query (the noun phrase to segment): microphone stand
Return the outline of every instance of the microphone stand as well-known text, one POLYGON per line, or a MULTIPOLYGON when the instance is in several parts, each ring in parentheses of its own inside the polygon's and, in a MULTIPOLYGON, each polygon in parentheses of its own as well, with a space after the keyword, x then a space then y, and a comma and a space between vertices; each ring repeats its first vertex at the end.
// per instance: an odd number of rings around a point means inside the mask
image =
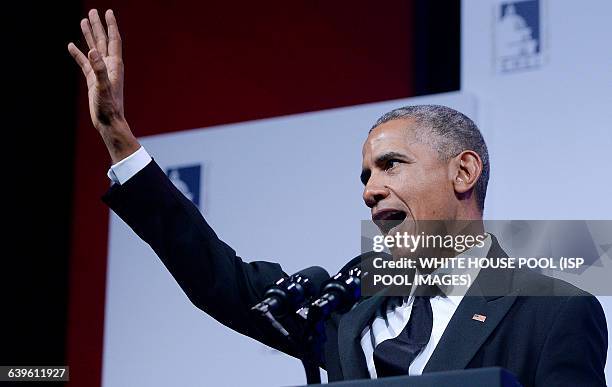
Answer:
POLYGON ((301 353, 300 359, 304 369, 308 385, 321 383, 321 378, 319 364, 321 364, 323 343, 325 339, 323 321, 313 321, 307 319, 307 308, 303 308, 296 314, 305 320, 305 327, 301 342, 297 341, 270 312, 266 305, 261 305, 257 304, 252 310, 271 325, 276 331, 286 338, 289 343, 301 353))
POLYGON ((317 363, 313 363, 310 359, 303 358, 301 361, 306 374, 307 385, 319 384, 321 383, 321 379, 319 367, 317 363))
POLYGON ((304 338, 303 342, 305 346, 301 361, 305 372, 308 385, 321 383, 320 367, 319 366, 323 357, 323 345, 326 339, 323 320, 315 321, 307 318, 307 321, 304 333, 304 338))

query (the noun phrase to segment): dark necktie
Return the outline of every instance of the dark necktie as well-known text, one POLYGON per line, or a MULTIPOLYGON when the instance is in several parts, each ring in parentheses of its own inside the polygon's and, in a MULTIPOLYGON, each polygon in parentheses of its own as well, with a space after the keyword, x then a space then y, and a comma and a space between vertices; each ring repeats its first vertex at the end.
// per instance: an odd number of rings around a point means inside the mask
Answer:
POLYGON ((412 362, 425 347, 430 339, 433 325, 433 314, 429 296, 415 296, 414 299, 410 317, 408 322, 400 334, 395 338, 386 340, 376 346, 374 353, 374 363, 378 377, 408 375, 409 367, 412 362))

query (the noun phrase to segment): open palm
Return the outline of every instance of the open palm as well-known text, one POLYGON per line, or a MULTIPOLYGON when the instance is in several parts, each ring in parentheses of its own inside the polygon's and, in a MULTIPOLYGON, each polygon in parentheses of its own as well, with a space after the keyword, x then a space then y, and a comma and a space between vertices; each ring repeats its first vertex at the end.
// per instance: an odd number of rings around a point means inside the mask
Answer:
POLYGON ((82 70, 87 82, 89 109, 93 125, 99 132, 108 150, 113 163, 117 163, 137 151, 141 146, 132 133, 126 120, 124 114, 123 89, 124 75, 121 40, 116 20, 112 10, 106 10, 105 17, 108 33, 106 32, 96 9, 88 12, 88 17, 81 20, 80 26, 89 49, 87 56, 73 43, 69 43, 68 50, 82 70))
POLYGON ((115 17, 111 9, 105 12, 105 16, 108 34, 106 32, 99 16, 97 10, 91 10, 86 18, 81 21, 80 26, 89 49, 87 56, 71 42, 68 46, 68 50, 80 67, 87 81, 89 105, 92 122, 98 130, 103 130, 115 121, 124 119, 123 90, 124 72, 123 68, 121 39, 115 17))

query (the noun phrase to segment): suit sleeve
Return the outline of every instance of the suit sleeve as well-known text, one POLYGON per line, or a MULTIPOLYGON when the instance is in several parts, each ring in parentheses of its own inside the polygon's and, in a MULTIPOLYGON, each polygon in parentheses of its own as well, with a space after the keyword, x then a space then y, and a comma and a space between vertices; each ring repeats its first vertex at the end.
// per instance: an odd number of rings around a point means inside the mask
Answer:
POLYGON ((607 327, 604 312, 598 300, 591 295, 585 294, 569 297, 562 307, 550 330, 540 357, 536 373, 535 386, 606 386, 604 370, 607 352, 607 327))
POLYGON ((266 286, 285 275, 279 264, 267 262, 257 262, 245 263, 230 246, 220 240, 193 203, 178 191, 155 162, 151 162, 123 185, 114 184, 102 199, 115 213, 133 229, 140 238, 150 245, 194 305, 230 328, 289 354, 296 356, 295 352, 279 334, 257 320, 249 312, 250 308, 262 298, 266 286))

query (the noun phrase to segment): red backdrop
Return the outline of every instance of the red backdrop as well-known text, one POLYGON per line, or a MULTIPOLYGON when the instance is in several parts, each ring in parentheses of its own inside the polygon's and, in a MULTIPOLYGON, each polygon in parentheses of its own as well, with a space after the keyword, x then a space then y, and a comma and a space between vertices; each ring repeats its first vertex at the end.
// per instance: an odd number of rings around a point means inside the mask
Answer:
MULTIPOLYGON (((384 3, 361 1, 226 2, 222 3, 150 1, 85 1, 85 8, 115 9, 124 43, 124 57, 126 69, 126 116, 137 137, 160 133, 405 97, 413 95, 412 1, 388 1, 384 3)), ((95 386, 100 384, 104 315, 107 246, 108 210, 99 199, 110 183, 105 176, 109 163, 105 148, 91 124, 87 107, 85 86, 82 82, 75 157, 75 185, 67 354, 72 386, 95 386)), ((364 123, 365 131, 371 123, 364 123)))

